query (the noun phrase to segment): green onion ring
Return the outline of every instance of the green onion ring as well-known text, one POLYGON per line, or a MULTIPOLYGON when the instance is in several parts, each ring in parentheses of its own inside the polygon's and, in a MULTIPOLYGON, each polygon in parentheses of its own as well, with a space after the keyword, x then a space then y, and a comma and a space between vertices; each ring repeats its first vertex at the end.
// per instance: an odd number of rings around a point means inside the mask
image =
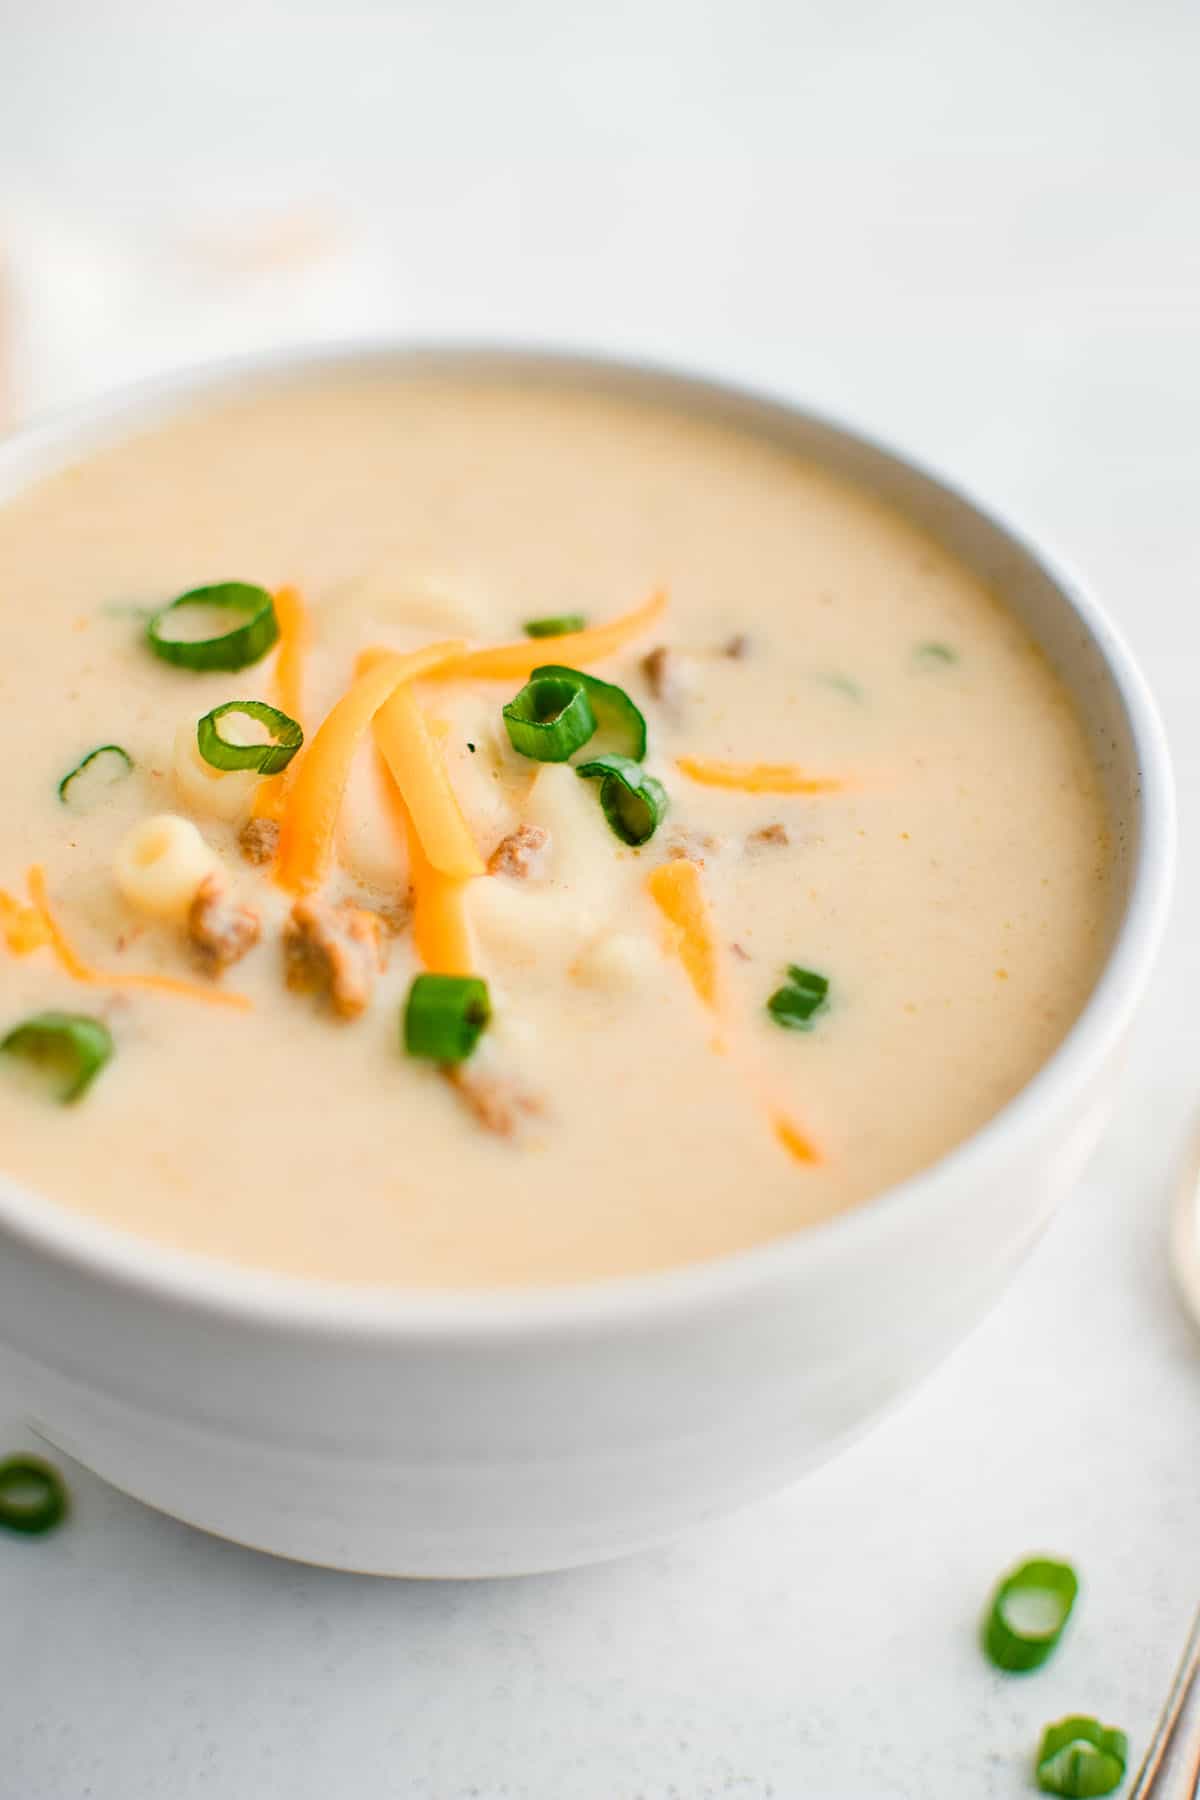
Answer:
POLYGON ((283 712, 263 702, 250 700, 226 702, 202 717, 197 723, 197 742, 200 755, 210 766, 226 772, 252 770, 264 776, 276 774, 285 769, 302 745, 305 738, 301 726, 283 712), (271 742, 242 745, 230 743, 220 735, 220 720, 231 714, 242 714, 265 726, 270 735, 271 742))
POLYGON ((403 1041, 407 1054, 447 1065, 462 1062, 470 1056, 491 1015, 490 999, 486 982, 482 978, 431 973, 425 973, 414 978, 409 991, 403 1019, 403 1041))
POLYGON ((0 1041, 0 1053, 15 1055, 63 1076, 58 1098, 64 1105, 78 1100, 112 1056, 114 1047, 110 1032, 102 1022, 87 1015, 48 1011, 31 1017, 14 1027, 0 1041))
POLYGON ((586 628, 586 615, 574 613, 529 620, 524 623, 523 628, 527 636, 536 639, 552 637, 576 633, 586 628))
POLYGON ((0 1526, 24 1535, 39 1535, 50 1531, 62 1522, 68 1510, 67 1490, 61 1476, 51 1464, 33 1455, 17 1454, 0 1461, 0 1526))
POLYGON ((278 637, 278 624, 271 594, 261 587, 239 582, 224 582, 189 590, 153 615, 146 627, 146 639, 153 652, 168 663, 195 671, 236 671, 260 660, 274 645, 278 637), (164 623, 176 610, 193 606, 226 609, 241 616, 241 622, 222 635, 204 640, 175 639, 161 635, 164 623))
POLYGON ((531 682, 543 678, 573 681, 581 685, 586 693, 597 723, 594 751, 598 754, 619 754, 639 762, 646 756, 647 730, 644 715, 625 691, 618 686, 601 680, 582 671, 559 665, 543 665, 532 671, 531 682))
POLYGON ((518 753, 540 762, 563 762, 592 737, 596 729, 596 719, 586 691, 579 681, 555 677, 534 676, 502 710, 510 742, 518 753))
POLYGON ((1072 1716, 1045 1727, 1037 1755, 1036 1774, 1039 1789, 1045 1793, 1078 1798, 1109 1795, 1119 1787, 1124 1778, 1128 1757, 1128 1739, 1122 1730, 1102 1726, 1096 1719, 1085 1716, 1072 1716))
POLYGON ((789 965, 787 971, 787 983, 775 991, 767 1002, 767 1010, 777 1024, 786 1029, 808 1031, 813 1029, 816 1017, 828 1007, 829 978, 795 965, 789 965))
POLYGON ((1048 1559, 1030 1559, 1010 1572, 996 1588, 983 1628, 983 1648, 994 1666, 1010 1672, 1025 1672, 1042 1666, 1057 1646, 1078 1594, 1078 1579, 1070 1564, 1048 1559), (1042 1597, 1048 1613, 1045 1629, 1033 1630, 1015 1625, 1009 1615, 1010 1602, 1028 1594, 1042 1597))
POLYGON ((576 772, 580 777, 601 779, 600 803, 609 827, 622 842, 635 847, 645 844, 654 834, 668 809, 668 796, 662 784, 644 771, 639 763, 630 758, 609 753, 577 766, 576 772))
POLYGON ((115 758, 120 766, 114 769, 107 785, 113 785, 133 770, 134 764, 127 751, 120 745, 112 743, 97 747, 85 755, 59 782, 57 791, 60 802, 70 804, 69 791, 73 783, 102 758, 115 758))

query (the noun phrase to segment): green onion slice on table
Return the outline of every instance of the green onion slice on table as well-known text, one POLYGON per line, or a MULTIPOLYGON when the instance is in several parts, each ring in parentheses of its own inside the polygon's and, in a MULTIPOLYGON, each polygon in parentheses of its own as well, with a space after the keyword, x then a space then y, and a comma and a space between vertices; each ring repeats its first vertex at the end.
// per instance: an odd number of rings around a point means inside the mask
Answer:
POLYGON ((767 1002, 767 1010, 776 1023, 785 1029, 805 1031, 812 1030, 817 1016, 828 1008, 829 978, 796 965, 788 965, 787 982, 773 993, 767 1002))
POLYGON ((584 614, 572 613, 529 620, 525 622, 523 628, 527 636, 536 639, 572 634, 584 630, 587 622, 584 614))
POLYGON ((1039 1789, 1044 1793, 1073 1797, 1103 1796, 1114 1792, 1124 1779, 1128 1755, 1128 1741, 1125 1733, 1118 1729, 1105 1727, 1095 1718, 1073 1715, 1045 1728, 1037 1755, 1036 1774, 1039 1789))
POLYGON ((1057 1646, 1078 1594, 1078 1579, 1070 1564, 1049 1559, 1030 1559, 1009 1573, 996 1588, 983 1629, 983 1646, 988 1657, 996 1667, 1011 1672, 1025 1672, 1042 1666, 1057 1646))
POLYGON ((147 643, 157 656, 174 665, 196 671, 236 671, 260 660, 274 645, 278 637, 278 624, 271 594, 259 586, 238 582, 223 582, 189 590, 153 615, 146 628, 147 643), (200 638, 176 635, 176 628, 187 623, 187 614, 193 608, 232 615, 228 629, 219 634, 200 638))
POLYGON ((565 762, 594 735, 597 722, 587 692, 577 680, 536 672, 512 701, 503 707, 503 715, 510 742, 518 753, 540 762, 565 762))
POLYGON ((113 1040, 107 1028, 101 1021, 86 1015, 48 1011, 31 1017, 10 1030, 0 1041, 0 1053, 19 1057, 51 1077, 57 1084, 59 1101, 73 1103, 82 1096, 113 1054, 113 1040))
POLYGON ((197 742, 200 754, 209 765, 223 771, 254 771, 265 776, 279 773, 287 766, 303 744, 304 736, 301 726, 286 714, 261 701, 228 701, 197 721, 197 742), (239 715, 265 727, 270 740, 248 743, 231 742, 221 734, 220 723, 225 718, 239 715))
POLYGON ((116 744, 104 744, 88 752, 59 782, 57 790, 59 801, 81 812, 102 796, 103 791, 124 779, 134 768, 132 759, 124 748, 116 744))
POLYGON ((578 766, 576 772, 580 777, 600 780, 600 803, 609 827, 622 842, 635 847, 642 845, 652 837, 666 813, 669 803, 666 791, 659 781, 645 772, 638 761, 622 755, 608 754, 593 758, 578 766))
POLYGON ((410 988, 403 1020, 404 1046, 408 1054, 443 1064, 454 1064, 469 1059, 491 1015, 490 999, 486 982, 482 978, 432 973, 415 976, 410 988))
POLYGON ((582 671, 559 665, 542 665, 532 672, 531 683, 543 678, 574 682, 583 688, 596 721, 596 736, 591 748, 595 754, 618 754, 640 762, 644 758, 647 742, 647 730, 644 715, 624 690, 617 685, 603 681, 582 671))
POLYGON ((57 1470, 41 1458, 25 1454, 17 1454, 0 1461, 0 1526, 21 1534, 34 1535, 46 1533, 62 1522, 68 1510, 68 1498, 65 1485, 57 1470))

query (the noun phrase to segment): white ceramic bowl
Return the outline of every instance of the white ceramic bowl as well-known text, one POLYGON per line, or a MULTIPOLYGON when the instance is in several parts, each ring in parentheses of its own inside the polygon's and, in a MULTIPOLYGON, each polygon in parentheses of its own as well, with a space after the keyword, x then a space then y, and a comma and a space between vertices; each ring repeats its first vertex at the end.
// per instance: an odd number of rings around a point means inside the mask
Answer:
POLYGON ((1091 1148, 1111 1103, 1118 1057, 1160 937, 1172 875, 1174 814, 1163 733, 1138 671, 1103 614, 1072 579, 1007 525, 910 462, 827 421, 774 401, 663 371, 519 352, 383 346, 280 356, 161 382, 33 430, 0 447, 0 500, 42 473, 203 393, 273 375, 340 364, 509 365, 535 380, 598 382, 740 421, 804 452, 902 506, 977 571, 1025 622, 1072 690, 1089 728, 1114 814, 1123 896, 1115 947, 1085 1014, 1041 1073, 980 1132, 933 1167, 844 1217, 737 1256, 660 1275, 557 1290, 434 1295, 299 1282, 176 1254, 87 1221, 0 1180, 0 1355, 36 1429, 113 1483, 166 1512, 238 1542, 317 1563, 398 1575, 475 1576, 555 1568, 628 1551, 776 1488, 830 1456, 922 1377, 994 1302, 1091 1148))

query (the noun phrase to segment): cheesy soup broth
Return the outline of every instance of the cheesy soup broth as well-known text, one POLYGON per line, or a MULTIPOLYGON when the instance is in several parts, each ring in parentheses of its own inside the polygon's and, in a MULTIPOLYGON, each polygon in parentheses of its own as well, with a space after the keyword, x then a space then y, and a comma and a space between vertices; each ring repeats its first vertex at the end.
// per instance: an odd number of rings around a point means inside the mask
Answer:
MULTIPOLYGON (((376 372, 289 381, 201 405, 42 482, 0 511, 0 891, 0 1035, 45 1012, 84 1014, 108 1029, 113 1053, 76 1101, 59 1103, 59 1071, 18 1042, 0 1060, 0 1168, 55 1201, 176 1247, 304 1275, 431 1286, 562 1282, 661 1268, 762 1242, 852 1206, 936 1159, 1011 1099, 1062 1039, 1095 982, 1112 924, 1106 822, 1085 735, 1064 691, 1022 630, 967 569, 899 514, 750 431, 585 385, 376 372), (174 666, 147 645, 146 618, 186 590, 235 578, 278 594, 279 643, 237 671, 174 666), (616 686, 632 708, 559 763, 518 753, 502 713, 537 664, 560 664, 616 686), (255 771, 217 771, 196 751, 196 721, 228 700, 259 700, 303 724, 305 745, 268 793, 255 771), (484 980, 491 1011, 470 1054, 452 1066, 406 1048, 402 1022, 415 977, 430 970, 484 980), (342 793, 322 723, 370 678, 365 651, 409 652, 437 642, 460 660, 391 684, 402 699, 367 715, 342 793), (186 850, 187 893, 156 911, 129 859, 164 814, 186 850), (610 737, 628 755, 639 711, 648 737, 629 784, 576 772, 610 737), (609 816, 618 803, 655 828, 641 845, 622 841, 609 816), (460 659, 492 645, 516 645, 504 675, 460 659), (58 784, 92 749, 121 747, 77 784, 58 784), (571 615, 568 635, 525 639, 524 623, 571 615), (615 621, 619 642, 593 656, 586 634, 615 621), (410 763, 390 760, 385 716, 410 763)), ((239 622, 197 612, 188 636, 239 622)), ((241 719, 227 738, 264 737, 241 719)))

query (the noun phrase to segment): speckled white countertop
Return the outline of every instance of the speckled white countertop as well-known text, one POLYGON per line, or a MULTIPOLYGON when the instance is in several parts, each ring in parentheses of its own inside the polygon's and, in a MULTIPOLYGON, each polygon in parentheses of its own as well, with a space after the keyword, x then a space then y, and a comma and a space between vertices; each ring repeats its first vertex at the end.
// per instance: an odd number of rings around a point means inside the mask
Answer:
MULTIPOLYGON (((7 252, 21 405, 52 403, 173 362, 247 344, 372 326, 532 337, 641 350, 774 384, 904 441, 1051 537, 1088 573, 1141 654, 1167 715, 1181 778, 1184 843, 1176 925, 1129 1064, 1124 1103, 1087 1178, 999 1310, 921 1393, 865 1442, 797 1489, 652 1555, 571 1575, 469 1586, 376 1583, 273 1562, 191 1533, 71 1470, 75 1520, 54 1540, 0 1542, 0 1800, 706 1800, 988 1799, 1028 1793, 1028 1758, 1041 1722, 1078 1708, 1124 1725, 1140 1751, 1200 1593, 1200 1343, 1176 1308, 1163 1255, 1170 1173, 1199 1096, 1196 793, 1200 777, 1200 112, 1195 103, 1200 14, 1187 0, 1071 0, 886 8, 866 0, 574 7, 533 0, 384 4, 44 0, 0 11, 0 256, 7 252), (1072 1554, 1086 1586, 1069 1638, 1047 1672, 1021 1682, 994 1676, 974 1648, 978 1606, 998 1569, 1038 1545, 1072 1554)), ((0 1445, 24 1443, 21 1393, 0 1391, 0 1445)))

